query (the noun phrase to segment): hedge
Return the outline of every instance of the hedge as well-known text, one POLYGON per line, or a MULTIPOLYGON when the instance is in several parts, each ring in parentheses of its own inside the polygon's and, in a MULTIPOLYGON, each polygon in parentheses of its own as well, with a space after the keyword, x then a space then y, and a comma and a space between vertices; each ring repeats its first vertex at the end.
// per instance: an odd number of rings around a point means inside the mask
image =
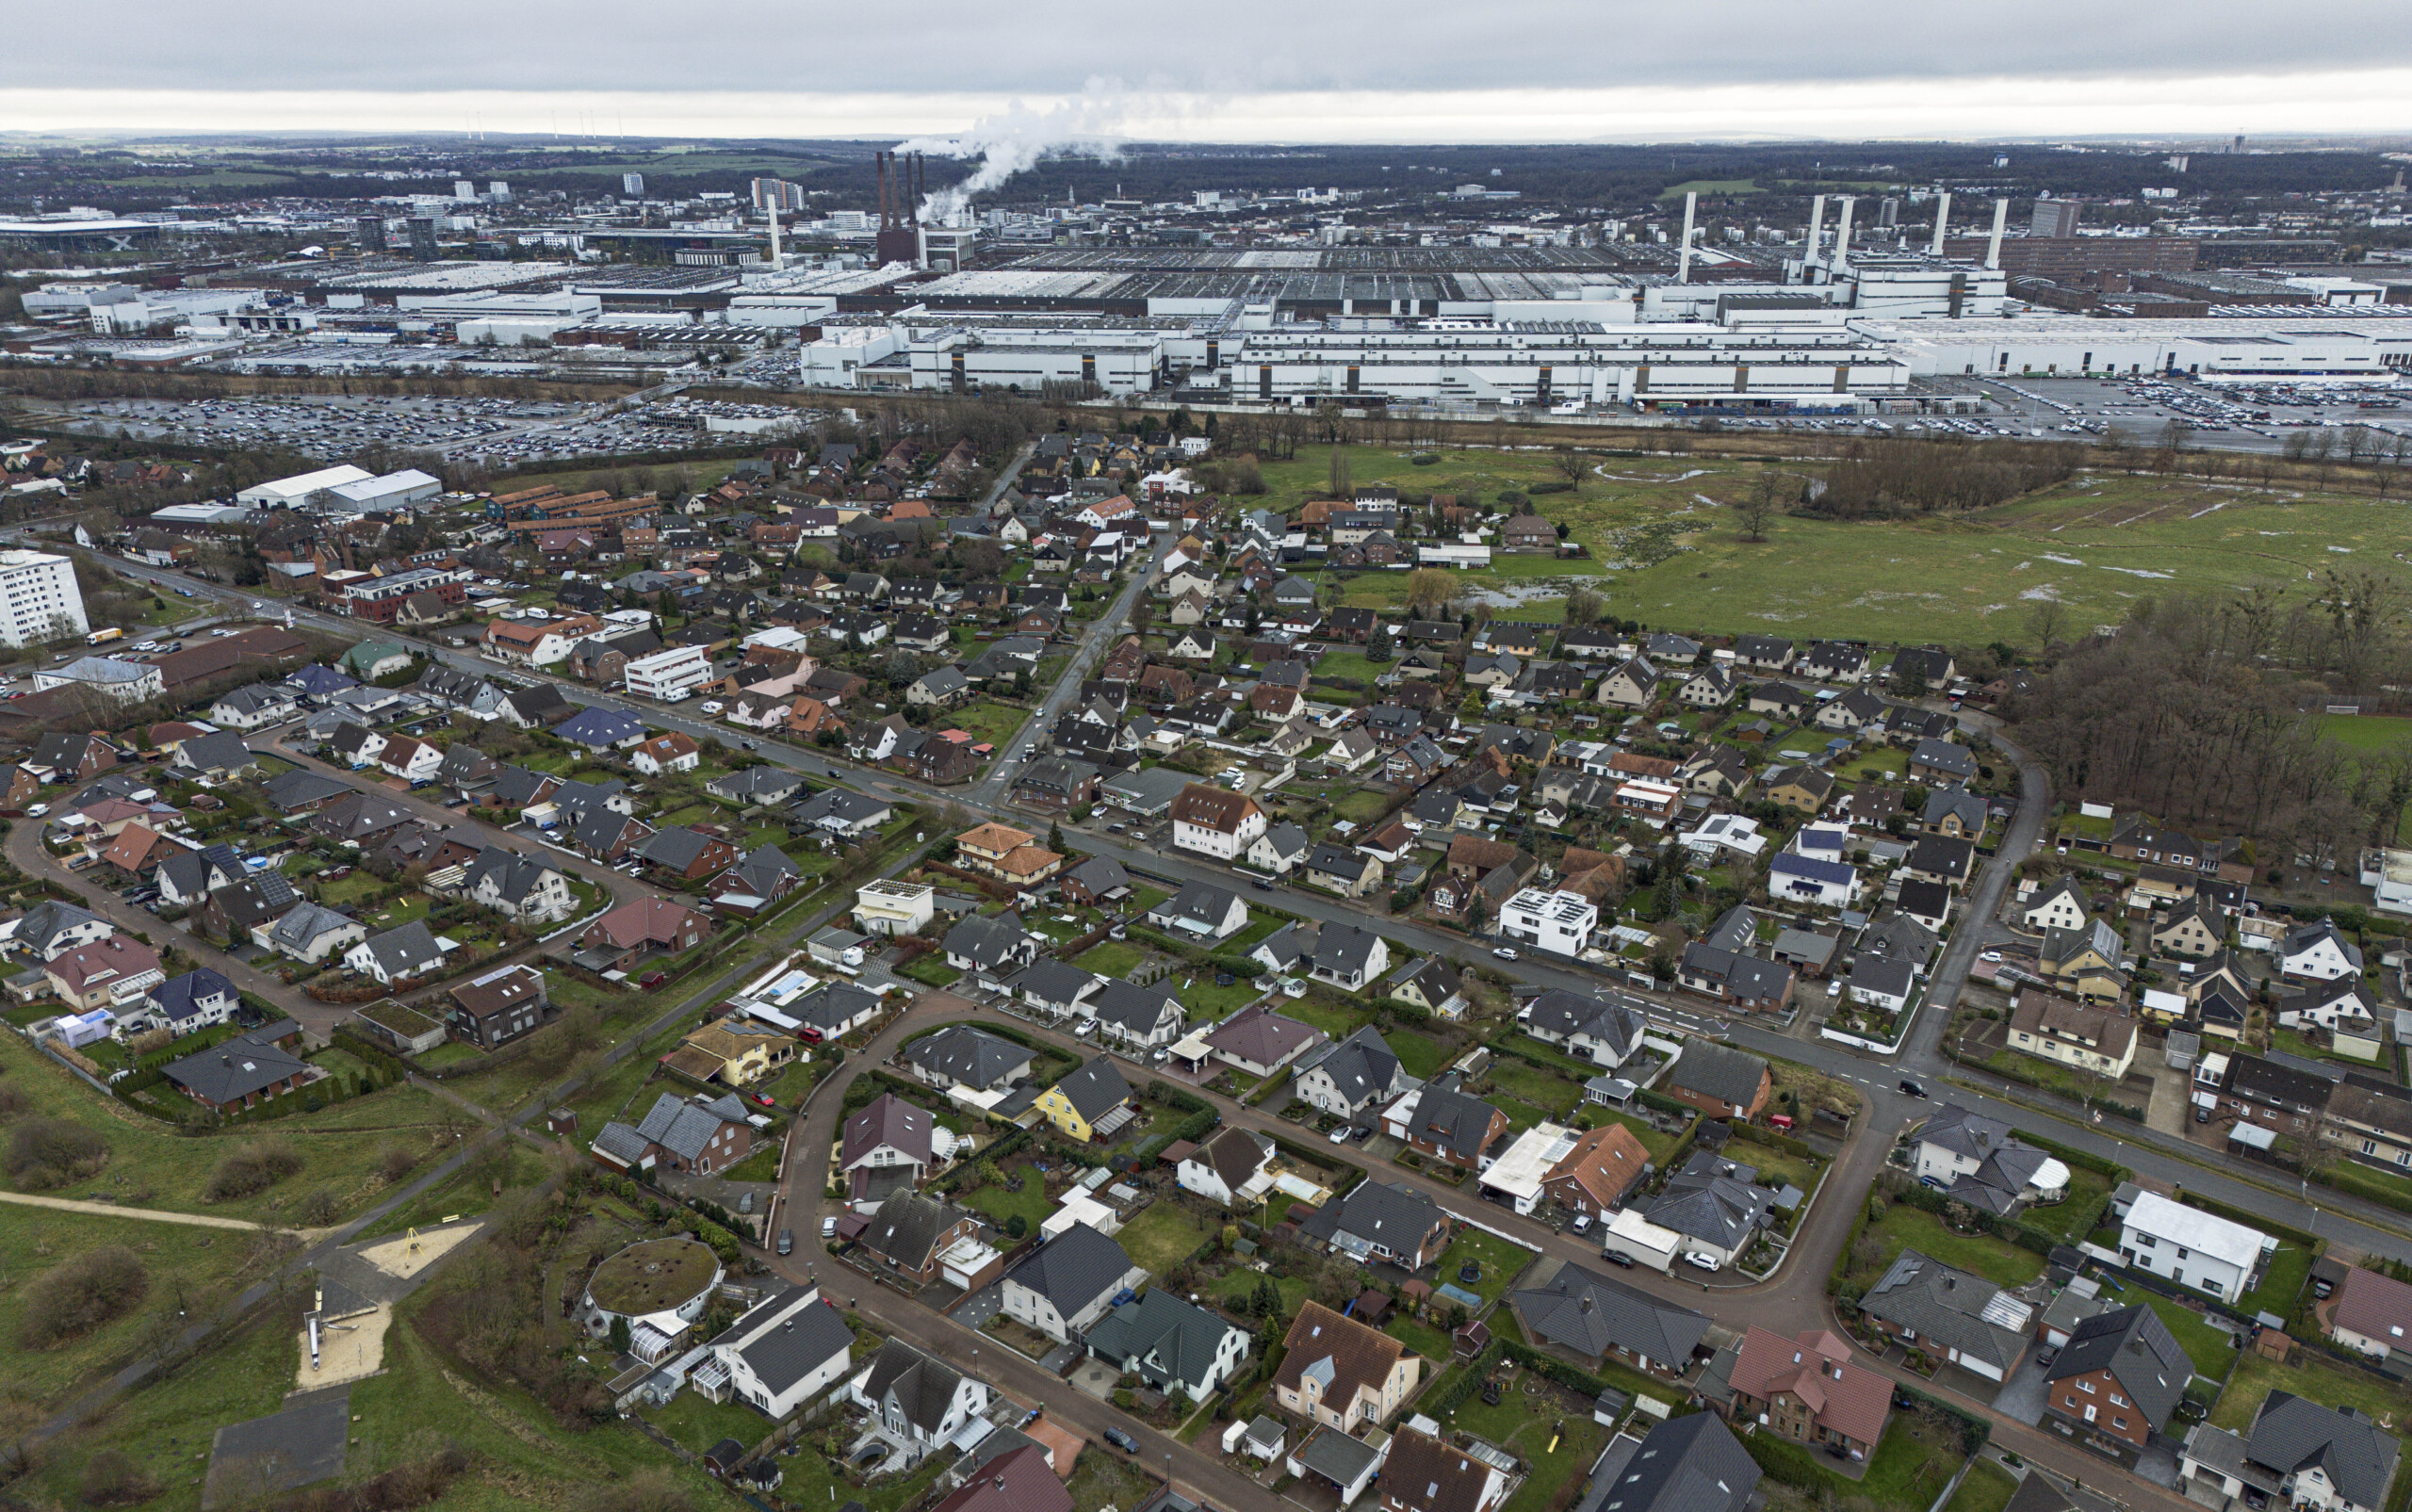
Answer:
POLYGON ((1851 1264, 1851 1252, 1870 1220, 1870 1194, 1861 1196, 1856 1214, 1836 1260, 1830 1271, 1826 1291, 1838 1300, 1855 1308, 1864 1294, 1848 1285, 1845 1278, 1851 1264))
POLYGON ((2081 1151, 2020 1128, 2013 1131, 2025 1142, 2073 1166, 2090 1170, 2109 1178, 2115 1182, 2127 1180, 2133 1174, 2131 1170, 2104 1157, 2081 1151))
POLYGON ((1420 1411, 1436 1418, 1444 1418, 1474 1394, 1495 1363, 1506 1341, 1495 1337, 1491 1343, 1467 1363, 1457 1378, 1437 1391, 1419 1407, 1420 1411))
POLYGON ((1524 1343, 1509 1339, 1501 1339, 1493 1341, 1509 1358, 1556 1383, 1576 1390, 1586 1397, 1595 1400, 1611 1387, 1609 1381, 1542 1353, 1524 1343))
POLYGON ((1733 1136, 1745 1141, 1768 1146, 1797 1157, 1818 1158, 1805 1143, 1776 1130, 1751 1124, 1736 1122, 1731 1125, 1733 1136))

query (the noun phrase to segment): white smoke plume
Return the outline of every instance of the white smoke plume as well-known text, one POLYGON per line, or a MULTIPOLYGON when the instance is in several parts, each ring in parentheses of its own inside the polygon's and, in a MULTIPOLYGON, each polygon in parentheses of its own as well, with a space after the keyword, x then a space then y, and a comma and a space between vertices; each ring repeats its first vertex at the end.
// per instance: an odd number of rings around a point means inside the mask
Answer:
POLYGON ((995 188, 1048 157, 1079 154, 1109 159, 1118 154, 1117 139, 1132 110, 1119 87, 1094 81, 1082 95, 1040 110, 1016 101, 1003 113, 981 119, 960 136, 921 138, 900 144, 897 153, 978 160, 978 168, 961 183, 929 192, 920 207, 924 223, 947 225, 967 207, 971 196, 995 188))

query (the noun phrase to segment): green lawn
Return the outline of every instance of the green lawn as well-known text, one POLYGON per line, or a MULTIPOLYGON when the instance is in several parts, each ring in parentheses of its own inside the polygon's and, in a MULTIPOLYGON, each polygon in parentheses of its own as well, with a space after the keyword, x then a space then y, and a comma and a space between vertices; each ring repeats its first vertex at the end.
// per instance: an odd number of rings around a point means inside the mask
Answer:
POLYGON ((750 1448, 770 1435, 774 1425, 765 1415, 734 1395, 725 1403, 714 1404, 692 1390, 681 1390, 666 1406, 643 1408, 638 1414, 677 1442, 700 1455, 724 1439, 735 1439, 750 1448))
POLYGON ((1663 1166, 1682 1135, 1680 1131, 1672 1134, 1661 1132, 1642 1119, 1596 1105, 1591 1105, 1582 1110, 1578 1122, 1588 1128, 1596 1128, 1612 1121, 1623 1124, 1638 1138, 1648 1151, 1653 1162, 1663 1166))
POLYGON ((1500 1056, 1493 1059, 1490 1074, 1496 1088, 1507 1096, 1538 1109, 1541 1115, 1554 1121, 1564 1121, 1582 1099, 1580 1084, 1564 1076, 1511 1057, 1500 1056))
POLYGON ((2201 1315, 2177 1301, 2140 1288, 2138 1293, 2166 1325, 2192 1360, 2197 1374, 2215 1381, 2223 1379, 2237 1352, 2231 1345, 2232 1336, 2208 1324, 2201 1315))
POLYGON ((1118 1232, 1117 1239, 1133 1260, 1159 1278, 1195 1251, 1213 1235, 1207 1224, 1174 1201, 1159 1199, 1118 1232))
POLYGON ((2412 1391, 2363 1372, 2328 1366, 2306 1353, 2303 1368, 2288 1368, 2247 1351, 2238 1361, 2208 1420, 2213 1425, 2238 1431, 2249 1427, 2257 1411, 2272 1390, 2280 1390, 2331 1407, 2350 1406, 2400 1426, 2412 1417, 2412 1391))
POLYGON ((2311 1252, 2295 1244, 2282 1241, 2267 1268, 2261 1285, 2242 1294, 2236 1305, 2238 1310, 2249 1315, 2265 1310, 2281 1317, 2288 1316, 2306 1284, 2314 1257, 2311 1252))
POLYGON ((1334 803, 1334 817, 1354 822, 1361 826, 1378 818, 1389 804, 1389 795, 1370 789, 1352 789, 1334 803))
POLYGON ((2029 1226, 2070 1241, 2083 1236, 2102 1214, 2104 1203, 2112 1186, 2111 1178, 2072 1163, 2069 1197, 2056 1205, 2028 1208, 2020 1216, 2029 1226))
POLYGON ((924 954, 901 970, 899 974, 930 986, 943 988, 951 985, 964 975, 961 970, 947 965, 942 954, 933 951, 924 954))
MULTIPOLYGON (((1261 1282, 1268 1277, 1256 1271, 1243 1269, 1234 1271, 1221 1278, 1213 1289, 1213 1294, 1228 1302, 1233 1302, 1253 1295, 1261 1282)), ((1308 1278, 1295 1275, 1273 1279, 1281 1298, 1283 1319, 1294 1317, 1300 1304, 1312 1293, 1312 1283, 1308 1278)))
POLYGON ((1980 1459, 1971 1463, 1959 1489, 1943 1512, 2001 1512, 2016 1490, 2019 1483, 2009 1471, 1990 1461, 1980 1459))
POLYGON ((1526 1268, 1535 1258, 1534 1253, 1479 1229, 1465 1227, 1458 1233, 1437 1261, 1438 1283, 1444 1282, 1493 1301, 1504 1295, 1511 1281, 1526 1268), (1471 1282, 1459 1279, 1459 1266, 1469 1260, 1480 1265, 1480 1279, 1471 1282))
POLYGON ((1101 942, 1076 959, 1075 965, 1106 978, 1124 978, 1146 960, 1146 952, 1142 948, 1129 942, 1109 939, 1101 942))
POLYGON ((1472 1433, 1525 1461, 1525 1480, 1505 1504, 1501 1512, 1540 1512, 1556 1504, 1565 1488, 1587 1472, 1605 1443, 1609 1430, 1584 1414, 1536 1411, 1520 1391, 1493 1406, 1485 1404, 1478 1393, 1468 1398, 1452 1415, 1449 1426, 1472 1433))
POLYGON ((929 726, 934 730, 960 729, 972 735, 976 741, 986 741, 1001 748, 1016 735, 1030 712, 1021 707, 982 700, 950 712, 942 719, 934 719, 929 726))
POLYGON ((1009 1179, 1018 1173, 1025 1179, 1022 1190, 1015 1194, 1002 1185, 987 1184, 968 1193, 958 1193, 956 1201, 988 1215, 1002 1228, 1009 1218, 1018 1213, 1025 1219, 1029 1228, 1035 1231, 1058 1204, 1047 1195, 1039 1175, 1026 1166, 1005 1172, 1009 1179))
POLYGON ((1263 996, 1267 986, 1257 979, 1236 977, 1229 985, 1217 985, 1212 970, 1201 970, 1192 974, 1179 973, 1168 979, 1192 1021, 1218 1021, 1263 996))
POLYGON ((1345 1039, 1368 1021, 1369 1015, 1361 1009, 1343 1007, 1328 1000, 1312 996, 1285 1002, 1281 1009, 1283 1015, 1319 1029, 1335 1042, 1345 1039))
POLYGON ((1872 1284, 1904 1249, 1913 1248, 1948 1265, 1985 1277, 2004 1287, 2020 1287, 2042 1274, 2045 1258, 1988 1235, 1959 1235, 1947 1227, 1940 1217, 1905 1203, 1893 1202, 1879 1222, 1866 1226, 1865 1232, 1878 1239, 1883 1252, 1871 1267, 1853 1266, 1847 1277, 1864 1287, 1872 1284))
POLYGON ((734 1166, 718 1173, 723 1180, 741 1182, 769 1182, 777 1180, 781 1146, 774 1141, 763 1145, 734 1166))
POLYGON ((1398 1028, 1384 1037, 1384 1041, 1397 1057, 1406 1071, 1420 1080, 1427 1081, 1439 1074, 1451 1059, 1451 1049, 1431 1035, 1398 1028))
POLYGON ((1754 1433, 1743 1440, 1745 1447, 1763 1467, 1784 1467, 1791 1483, 1824 1488, 1826 1498, 1835 1504, 1859 1498, 1889 1512, 1927 1512, 1964 1459, 1956 1433, 1932 1419, 1909 1411, 1895 1411, 1861 1481, 1855 1483, 1827 1468, 1827 1456, 1768 1432, 1754 1433))
POLYGON ((1453 1357, 1453 1349, 1447 1335, 1436 1328, 1412 1319, 1403 1309, 1394 1312, 1382 1330, 1434 1363, 1433 1369, 1445 1367, 1453 1357))

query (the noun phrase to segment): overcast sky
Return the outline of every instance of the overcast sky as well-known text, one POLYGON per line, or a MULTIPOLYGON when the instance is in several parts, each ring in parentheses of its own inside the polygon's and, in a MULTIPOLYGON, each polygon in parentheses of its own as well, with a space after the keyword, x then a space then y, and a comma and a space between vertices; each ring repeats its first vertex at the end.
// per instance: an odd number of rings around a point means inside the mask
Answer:
POLYGON ((608 134, 897 135, 962 131, 1023 101, 1025 127, 1213 140, 1589 140, 1817 136, 1971 137, 2412 131, 2412 29, 2404 0, 2336 0, 2309 14, 2241 0, 2031 0, 2026 5, 1631 0, 1389 0, 1383 4, 1247 0, 1121 7, 1072 0, 872 6, 826 0, 414 0, 414 4, 329 5, 323 0, 122 0, 109 8, 106 36, 18 45, 0 57, 0 130, 220 128, 595 130, 608 134))

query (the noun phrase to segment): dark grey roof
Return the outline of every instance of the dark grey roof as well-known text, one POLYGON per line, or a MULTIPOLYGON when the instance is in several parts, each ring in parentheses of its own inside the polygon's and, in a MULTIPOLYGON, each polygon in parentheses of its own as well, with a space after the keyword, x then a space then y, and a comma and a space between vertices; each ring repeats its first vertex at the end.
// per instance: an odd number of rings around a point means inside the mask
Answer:
POLYGON ((222 730, 185 740, 180 746, 176 764, 201 772, 233 772, 256 764, 257 759, 239 734, 222 730))
POLYGON ((1110 1057, 1100 1055, 1063 1078, 1055 1086, 1084 1120, 1093 1123, 1113 1108, 1128 1100, 1133 1094, 1110 1057))
POLYGON ((801 869, 774 844, 766 844, 744 855, 728 870, 738 882, 757 896, 766 897, 774 892, 782 878, 802 877, 801 869))
POLYGON ((1133 1301, 1115 1308, 1087 1332, 1087 1343, 1094 1353, 1138 1374, 1160 1388, 1177 1382, 1200 1390, 1217 1359, 1220 1344, 1234 1326, 1216 1314, 1184 1301, 1164 1288, 1154 1287, 1133 1301))
POLYGON ((1177 1017, 1182 1013, 1178 994, 1164 985, 1139 986, 1126 980, 1107 980, 1088 1008, 1102 1022, 1114 1024, 1137 1036, 1155 1034, 1167 1012, 1177 1017))
POLYGON ((1209 929, 1219 930, 1229 916, 1232 904, 1241 901, 1233 889, 1200 882, 1190 882, 1173 898, 1149 911, 1150 919, 1160 917, 1174 921, 1187 920, 1209 929))
POLYGON ((1012 959, 1029 959, 1034 952, 1030 942, 1034 939, 1023 928, 1017 915, 1009 913, 992 917, 976 914, 967 915, 948 931, 944 943, 945 953, 971 960, 975 969, 992 969, 1012 959))
POLYGON ((1600 1512, 1739 1512, 1761 1479, 1761 1469, 1716 1413, 1703 1411, 1663 1422, 1650 1431, 1625 1466, 1623 1472, 1600 1504, 1600 1512))
POLYGON ((362 943, 391 977, 414 977, 441 966, 444 953, 424 919, 411 921, 396 928, 368 937, 362 943))
POLYGON ((957 1081, 989 1089, 1033 1059, 1033 1050, 967 1025, 956 1024, 909 1045, 904 1055, 910 1063, 928 1071, 946 1075, 957 1081))
POLYGON ((2010 1125, 1955 1103, 1947 1103, 1928 1119, 1917 1135, 1921 1143, 1933 1144, 1965 1159, 1981 1162, 2013 1139, 2010 1125))
POLYGON ((545 877, 561 870, 541 859, 488 845, 467 863, 463 884, 473 891, 489 876, 495 877, 500 901, 516 905, 541 886, 545 877))
POLYGON ((1067 1008, 1081 1000, 1100 984, 1096 974, 1067 962, 1051 957, 1043 957, 1005 983, 1006 988, 1017 996, 1035 998, 1040 1002, 1067 1008))
POLYGON ((893 1400, 907 1421, 925 1434, 934 1433, 942 1423, 963 1377, 960 1372, 892 1337, 873 1358, 863 1386, 864 1395, 876 1404, 893 1400))
POLYGON ((17 942, 39 953, 47 955, 52 945, 68 931, 81 925, 107 922, 95 914, 71 903, 57 900, 46 900, 37 903, 20 919, 15 935, 17 942))
POLYGON ((2371 1508, 2381 1505, 2396 1467, 2399 1446, 2394 1437, 2381 1431, 2368 1416, 2352 1408, 2330 1408, 2275 1390, 2268 1395, 2255 1422, 2247 1442, 2247 1458, 2288 1476, 2316 1465, 2322 1470, 2338 1490, 2357 1506, 2371 1508))
POLYGON ((1442 1211, 1429 1196, 1410 1186, 1369 1179, 1361 1182, 1342 1199, 1324 1202, 1300 1226, 1301 1232, 1329 1244, 1345 1233, 1383 1247, 1395 1254, 1411 1254, 1442 1220, 1442 1211))
POLYGON ((1312 1069, 1322 1069, 1352 1105, 1361 1104, 1368 1098, 1386 1096, 1397 1085, 1400 1062, 1371 1025, 1363 1026, 1340 1043, 1313 1052, 1299 1064, 1298 1077, 1312 1069))
POLYGON ((1066 874, 1066 880, 1078 882, 1092 894, 1101 896, 1131 886, 1131 880, 1125 869, 1115 858, 1100 854, 1087 857, 1066 874))
POLYGON ((2151 1307, 2138 1304, 2096 1315, 2079 1324, 2047 1373, 2047 1379, 2055 1381, 2107 1369, 2145 1414, 2147 1425, 2157 1428, 2169 1419, 2193 1373, 2191 1359, 2151 1307))
POLYGON ((283 1020, 168 1064, 162 1071, 171 1082, 214 1104, 232 1102, 308 1069, 307 1064, 273 1042, 297 1032, 290 1020, 283 1020))
POLYGON ((681 826, 659 831, 646 837, 631 849, 636 855, 648 862, 683 872, 716 841, 716 837, 708 836, 689 827, 681 826))
POLYGON ((831 1034, 844 1032, 860 1021, 866 1014, 876 1010, 879 1000, 879 995, 848 984, 832 982, 793 1003, 787 1011, 791 1016, 831 1034))
POLYGON ((1757 1057, 1698 1038, 1687 1039, 1670 1074, 1674 1085, 1702 1094, 1733 1106, 1748 1106, 1756 1097, 1762 1076, 1767 1073, 1768 1064, 1757 1057))
POLYGON ((1871 956, 1854 961, 1850 969, 1850 985, 1885 996, 1906 997, 1915 986, 1915 974, 1911 963, 1871 956))
POLYGON ((1907 1328, 2005 1372, 2015 1366, 2029 1341, 2024 1331, 1987 1320, 1985 1310, 1999 1293, 1999 1288, 1981 1277, 1949 1267, 1915 1250, 1904 1250, 1865 1297, 1862 1310, 1878 1319, 1907 1328))
POLYGON ((1313 962, 1316 970, 1362 976, 1369 968, 1372 955, 1381 937, 1370 930, 1333 921, 1325 923, 1319 934, 1313 962))
POLYGON ((712 1343, 732 1348, 742 1357, 756 1376, 774 1393, 781 1393, 850 1348, 855 1339, 837 1308, 817 1296, 817 1289, 792 1287, 748 1310, 712 1343))
POLYGON ((706 784, 708 790, 731 799, 775 802, 804 786, 804 778, 792 772, 771 764, 742 769, 718 776, 706 784))
POLYGON ((1067 1319, 1121 1287, 1135 1266, 1119 1243, 1085 1224, 1074 1223, 1053 1240, 1047 1242, 1004 1275, 1004 1283, 1020 1286, 1049 1300, 1067 1319))
POLYGON ((1977 761, 1967 749, 1947 740, 1927 739, 1919 740, 1911 756, 1913 763, 1939 768, 1964 777, 1975 776, 1978 769, 1977 761))
POLYGON ((1754 1184, 1755 1168, 1730 1162, 1708 1150, 1696 1150, 1669 1181, 1644 1216, 1653 1223, 1729 1249, 1738 1248, 1752 1231, 1764 1226, 1767 1209, 1775 1193, 1754 1184))
POLYGON ((1459 1077, 1452 1071, 1433 1080, 1421 1090, 1407 1129, 1410 1138, 1434 1144, 1470 1164, 1480 1156, 1491 1136, 1491 1125, 1497 1112, 1491 1104, 1459 1090, 1459 1077))
POLYGON ((1547 1286, 1512 1292, 1509 1301, 1528 1337, 1561 1345, 1593 1358, 1620 1349, 1628 1350, 1663 1364, 1683 1365, 1704 1335, 1710 1320, 1703 1314, 1666 1304, 1615 1280, 1573 1264, 1565 1264, 1547 1286))
POLYGON ((1639 1016, 1621 1002, 1613 1002, 1560 989, 1551 989, 1544 992, 1531 1003, 1527 1022, 1532 1030, 1565 1037, 1580 1034, 1608 1043, 1621 1056, 1638 1045, 1645 1027, 1639 1016))
POLYGON ((903 1188, 885 1199, 861 1235, 861 1243, 902 1267, 918 1271, 927 1268, 937 1238, 960 1220, 961 1215, 937 1199, 903 1188))
POLYGON ((271 777, 263 786, 268 797, 283 811, 291 813, 307 804, 322 802, 352 791, 347 785, 328 775, 298 768, 271 777))

